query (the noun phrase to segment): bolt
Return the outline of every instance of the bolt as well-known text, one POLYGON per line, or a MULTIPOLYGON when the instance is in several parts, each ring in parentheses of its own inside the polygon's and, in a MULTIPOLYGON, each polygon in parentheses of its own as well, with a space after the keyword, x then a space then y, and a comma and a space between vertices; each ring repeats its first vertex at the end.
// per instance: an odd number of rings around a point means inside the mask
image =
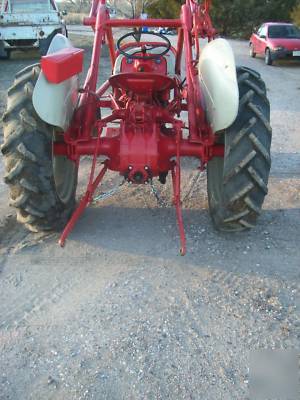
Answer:
POLYGON ((148 171, 150 169, 148 168, 150 167, 146 166, 144 167, 145 171, 148 171))
POLYGON ((130 165, 128 168, 130 171, 134 168, 130 165))

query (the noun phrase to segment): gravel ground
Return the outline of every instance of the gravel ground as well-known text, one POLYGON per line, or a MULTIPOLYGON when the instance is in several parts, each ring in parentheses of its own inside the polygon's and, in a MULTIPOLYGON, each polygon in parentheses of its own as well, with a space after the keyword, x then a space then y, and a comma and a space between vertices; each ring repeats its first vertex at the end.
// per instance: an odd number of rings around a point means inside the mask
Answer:
MULTIPOLYGON (((249 398, 249 357, 255 349, 299 349, 300 327, 300 248, 299 243, 300 201, 300 64, 282 62, 273 67, 266 67, 261 59, 250 59, 247 55, 247 42, 232 41, 238 64, 257 69, 266 81, 272 108, 272 123, 274 131, 273 160, 269 193, 263 213, 254 231, 230 235, 217 233, 212 227, 207 208, 205 173, 199 173, 190 161, 184 161, 183 186, 184 214, 189 254, 183 258, 178 255, 179 241, 169 182, 164 188, 156 184, 161 200, 158 204, 149 187, 124 187, 120 193, 87 210, 63 250, 57 246, 58 235, 30 234, 16 222, 14 210, 9 208, 6 185, 0 184, 0 399, 26 400, 31 399, 165 399, 243 400, 249 398)), ((23 67, 38 61, 34 53, 19 53, 10 61, 0 63, 0 114, 4 111, 7 91, 15 73, 23 67)), ((73 39, 76 45, 86 47, 86 69, 91 53, 88 38, 76 35, 73 39)), ((79 195, 83 192, 88 166, 86 159, 80 171, 79 195)), ((109 173, 103 191, 113 187, 120 179, 109 173)), ((109 74, 109 62, 104 59, 99 80, 104 80, 109 74)), ((3 174, 3 165, 0 161, 0 173, 3 174)))

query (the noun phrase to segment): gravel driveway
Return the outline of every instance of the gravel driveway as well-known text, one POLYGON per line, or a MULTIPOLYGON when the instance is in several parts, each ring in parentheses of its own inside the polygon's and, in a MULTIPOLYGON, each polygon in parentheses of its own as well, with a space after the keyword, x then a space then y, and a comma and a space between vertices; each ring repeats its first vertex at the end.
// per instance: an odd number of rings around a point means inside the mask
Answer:
MULTIPOLYGON (((120 193, 88 209, 72 233, 64 250, 57 246, 57 234, 46 236, 28 233, 15 219, 15 211, 8 207, 7 187, 0 182, 0 399, 105 399, 109 400, 132 399, 160 399, 243 400, 249 398, 249 356, 255 349, 276 348, 299 349, 300 329, 300 118, 300 64, 282 62, 273 67, 266 67, 262 59, 249 59, 246 41, 232 41, 238 64, 256 68, 266 81, 272 108, 273 142, 273 162, 269 192, 261 218, 254 231, 230 235, 217 233, 213 228, 208 213, 205 173, 196 172, 194 164, 185 161, 183 179, 184 216, 189 254, 183 258, 178 255, 179 241, 174 210, 171 203, 171 186, 156 186, 161 198, 159 203, 148 187, 124 187, 120 193)), ((0 63, 0 114, 5 110, 6 92, 18 70, 37 61, 34 53, 16 54, 11 61, 0 63)), ((86 47, 86 68, 91 53, 87 39, 77 35, 73 38, 76 45, 86 47)), ((80 172, 79 196, 83 191, 88 165, 86 159, 80 172)), ((104 184, 104 190, 114 187, 120 179, 110 173, 104 184)), ((109 62, 105 59, 99 80, 104 80, 109 74, 109 62)), ((0 175, 4 173, 0 160, 0 175)))

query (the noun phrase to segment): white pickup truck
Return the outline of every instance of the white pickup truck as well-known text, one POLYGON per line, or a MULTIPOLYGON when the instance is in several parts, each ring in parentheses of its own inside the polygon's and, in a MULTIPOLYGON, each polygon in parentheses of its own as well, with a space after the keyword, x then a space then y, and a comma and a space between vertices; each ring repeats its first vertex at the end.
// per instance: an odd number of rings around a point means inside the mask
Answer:
POLYGON ((52 0, 0 0, 0 58, 9 58, 11 51, 18 49, 25 49, 34 47, 39 48, 41 54, 45 55, 51 42, 55 34, 60 33, 67 35, 66 26, 62 18, 64 13, 59 12, 56 2, 52 0))

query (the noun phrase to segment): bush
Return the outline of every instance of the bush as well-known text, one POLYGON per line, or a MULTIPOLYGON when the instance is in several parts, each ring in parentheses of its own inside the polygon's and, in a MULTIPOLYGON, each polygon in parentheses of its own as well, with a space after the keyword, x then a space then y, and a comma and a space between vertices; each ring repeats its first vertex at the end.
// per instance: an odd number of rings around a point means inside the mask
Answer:
POLYGON ((89 14, 90 8, 90 4, 87 2, 85 3, 77 1, 71 2, 65 1, 64 1, 57 3, 58 5, 60 10, 65 10, 69 13, 71 14, 75 13, 74 14, 80 13, 78 14, 89 14))
POLYGON ((178 17, 180 13, 181 1, 179 0, 169 0, 167 1, 163 0, 159 0, 155 2, 153 2, 147 9, 147 13, 148 11, 149 15, 155 18, 178 18, 178 17))
POLYGON ((291 14, 292 20, 294 23, 300 27, 300 4, 298 4, 293 10, 291 14))
POLYGON ((66 23, 67 24, 82 25, 83 21, 83 18, 87 16, 88 14, 79 13, 75 13, 69 12, 64 18, 64 19, 66 23))
MULTIPOLYGON (((295 8, 296 5, 300 3, 300 0, 213 0, 211 12, 212 19, 215 27, 221 35, 245 38, 248 38, 254 28, 259 26, 261 23, 269 21, 291 21, 291 13, 294 8, 293 18, 299 20, 299 6, 295 8)), ((159 0, 154 3, 148 9, 149 14, 153 17, 160 18, 176 18, 179 14, 181 5, 185 1, 177 0, 159 0)))

